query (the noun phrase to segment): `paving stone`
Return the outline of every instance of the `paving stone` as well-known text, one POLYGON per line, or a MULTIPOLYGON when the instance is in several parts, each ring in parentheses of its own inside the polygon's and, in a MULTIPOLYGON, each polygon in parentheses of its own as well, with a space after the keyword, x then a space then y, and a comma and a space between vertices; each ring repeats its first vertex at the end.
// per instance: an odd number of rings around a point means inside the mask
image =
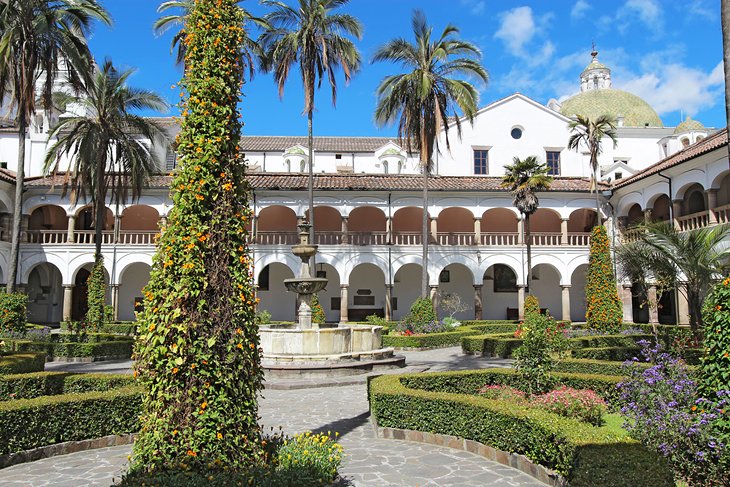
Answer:
MULTIPOLYGON (((515 469, 493 462, 473 453, 431 444, 377 438, 369 417, 365 376, 344 383, 309 382, 309 388, 301 389, 298 384, 276 381, 283 386, 264 390, 259 412, 265 430, 282 427, 288 435, 307 431, 340 433, 339 440, 346 452, 340 472, 341 478, 337 486, 375 487, 386 486, 439 487, 455 486, 464 487, 542 487, 546 485, 515 469), (314 385, 330 387, 310 387, 314 385)), ((131 452, 131 444, 69 454, 11 467, 0 471, 0 486, 47 487, 109 485, 121 477, 127 466, 127 457, 131 452)), ((429 351, 405 353, 410 370, 444 370, 482 368, 498 366, 508 367, 511 362, 462 355, 458 347, 429 351)), ((83 364, 53 364, 47 369, 86 372, 129 372, 132 362, 115 361, 83 364)))

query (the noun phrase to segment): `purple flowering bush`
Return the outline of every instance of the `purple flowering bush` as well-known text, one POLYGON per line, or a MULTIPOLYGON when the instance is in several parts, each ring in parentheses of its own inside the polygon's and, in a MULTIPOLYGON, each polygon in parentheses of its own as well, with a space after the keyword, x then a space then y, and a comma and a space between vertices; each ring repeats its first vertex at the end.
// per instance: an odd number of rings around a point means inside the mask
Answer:
POLYGON ((726 445, 729 438, 723 425, 727 418, 727 409, 730 405, 729 391, 719 391, 712 400, 699 398, 697 383, 683 361, 661 351, 661 346, 641 341, 643 361, 652 364, 649 368, 638 366, 639 358, 625 363, 627 379, 619 384, 621 411, 625 419, 624 426, 635 439, 664 456, 673 470, 676 479, 685 481, 689 486, 709 486, 730 485, 730 454, 726 445))

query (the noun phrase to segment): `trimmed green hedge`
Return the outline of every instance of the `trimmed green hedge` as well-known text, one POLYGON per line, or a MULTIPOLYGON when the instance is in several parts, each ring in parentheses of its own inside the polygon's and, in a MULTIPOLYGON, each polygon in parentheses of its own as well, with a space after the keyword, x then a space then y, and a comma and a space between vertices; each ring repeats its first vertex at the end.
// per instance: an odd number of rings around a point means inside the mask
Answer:
POLYGON ((32 352, 26 352, 22 353, 14 353, 0 357, 0 376, 8 374, 17 374, 38 372, 42 372, 45 367, 46 357, 44 353, 32 352))
POLYGON ((65 372, 39 372, 0 376, 0 401, 10 399, 11 395, 15 399, 29 399, 44 396, 50 396, 75 393, 82 393, 96 391, 102 392, 110 390, 133 385, 134 380, 131 375, 114 374, 76 374, 65 372))
POLYGON ((517 331, 518 327, 517 323, 510 322, 508 323, 495 323, 475 324, 471 324, 467 327, 475 331, 475 334, 513 334, 517 331))
POLYGON ((475 334, 475 331, 467 327, 460 327, 453 331, 438 333, 433 333, 422 335, 401 336, 383 335, 383 347, 409 348, 419 348, 440 347, 459 344, 463 337, 469 336, 475 334))
POLYGON ((641 348, 634 346, 627 347, 625 346, 620 346, 616 347, 603 347, 591 348, 575 349, 571 351, 572 358, 581 359, 601 360, 606 361, 623 361, 630 360, 641 355, 641 348))
POLYGON ((139 430, 139 417, 142 396, 141 389, 137 387, 128 387, 105 392, 91 392, 80 394, 70 394, 0 402, 0 454, 6 454, 64 442, 96 438, 111 435, 132 433, 139 430))
POLYGON ((511 358, 513 351, 522 345, 523 340, 520 338, 515 338, 513 334, 483 334, 464 337, 461 341, 462 350, 464 353, 479 354, 486 356, 494 356, 502 358, 511 358))
MULTIPOLYGON (((100 327, 99 332, 106 334, 123 335, 130 336, 134 335, 136 331, 137 323, 133 321, 127 321, 123 322, 116 322, 106 323, 100 327)), ((69 322, 60 322, 60 329, 63 331, 69 331, 69 322)))
POLYGON ((471 439, 504 451, 524 454, 535 462, 555 470, 566 477, 572 487, 633 487, 639 485, 649 485, 656 487, 675 486, 671 474, 661 458, 631 438, 616 424, 598 428, 541 410, 476 396, 454 393, 443 387, 447 379, 476 384, 483 377, 509 377, 509 373, 467 371, 442 374, 425 374, 400 376, 390 375, 377 377, 369 382, 369 392, 371 411, 379 426, 432 432, 471 439), (428 390, 417 386, 428 386, 428 390))
POLYGON ((637 347, 637 342, 641 340, 653 340, 653 335, 641 334, 643 335, 603 335, 576 337, 568 339, 572 349, 595 348, 610 347, 637 347))
MULTIPOLYGON (((585 374, 610 375, 615 376, 626 376, 625 371, 623 369, 623 361, 614 361, 583 359, 576 359, 573 358, 557 360, 554 364, 553 371, 558 372, 585 374)), ((636 365, 647 368, 652 366, 652 364, 637 361, 636 365)), ((690 371, 699 371, 695 366, 689 366, 690 371)))
POLYGON ((44 352, 48 358, 59 357, 106 357, 131 358, 133 345, 133 339, 121 339, 117 336, 114 341, 92 342, 53 342, 22 340, 5 340, 15 351, 22 352, 44 352))

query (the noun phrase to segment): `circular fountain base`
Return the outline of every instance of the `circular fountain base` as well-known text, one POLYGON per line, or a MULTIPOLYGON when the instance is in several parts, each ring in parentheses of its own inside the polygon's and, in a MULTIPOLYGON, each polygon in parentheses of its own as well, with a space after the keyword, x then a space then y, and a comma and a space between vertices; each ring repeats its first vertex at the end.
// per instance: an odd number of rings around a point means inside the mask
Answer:
POLYGON ((382 348, 382 327, 369 325, 342 325, 335 327, 303 329, 286 326, 268 326, 260 328, 261 345, 263 349, 263 357, 262 364, 267 373, 275 377, 293 377, 304 378, 328 376, 345 376, 366 373, 374 370, 401 367, 405 366, 405 358, 393 355, 393 348, 382 348))

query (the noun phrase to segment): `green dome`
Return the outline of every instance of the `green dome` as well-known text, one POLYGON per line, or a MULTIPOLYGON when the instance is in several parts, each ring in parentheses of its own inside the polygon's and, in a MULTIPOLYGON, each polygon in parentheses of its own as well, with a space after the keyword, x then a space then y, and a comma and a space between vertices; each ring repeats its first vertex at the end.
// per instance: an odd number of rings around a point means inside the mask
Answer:
POLYGON ((706 130, 704 126, 701 122, 692 119, 688 117, 675 128, 674 133, 675 134, 700 130, 701 132, 706 130))
POLYGON ((619 116, 623 117, 623 126, 632 127, 663 127, 663 123, 652 107, 639 97, 625 91, 606 88, 585 91, 569 98, 562 103, 560 113, 568 117, 579 115, 593 119, 603 115, 619 116))
POLYGON ((607 66, 599 62, 594 58, 591 63, 588 64, 584 69, 581 74, 585 73, 588 71, 595 69, 609 69, 607 66))

